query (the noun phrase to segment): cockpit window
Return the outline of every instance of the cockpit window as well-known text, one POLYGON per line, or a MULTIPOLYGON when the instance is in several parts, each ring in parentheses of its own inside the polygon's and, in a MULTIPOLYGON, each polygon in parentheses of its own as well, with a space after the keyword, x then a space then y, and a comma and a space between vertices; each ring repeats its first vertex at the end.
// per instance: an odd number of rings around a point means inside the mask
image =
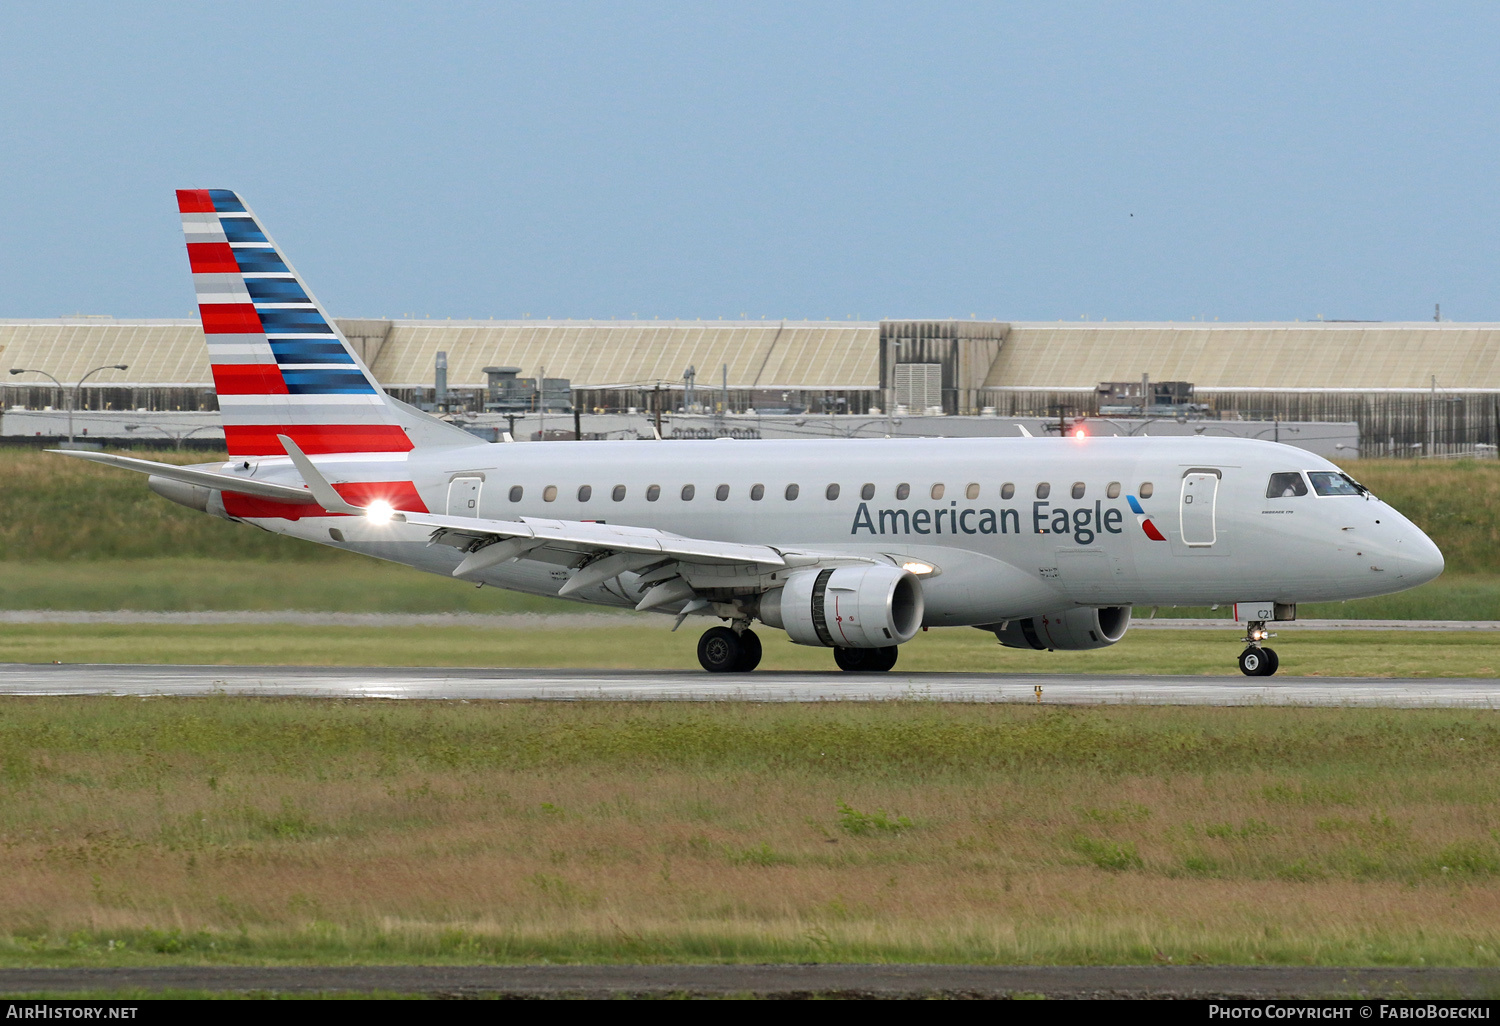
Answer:
POLYGON ((1364 489, 1347 476, 1341 473, 1313 471, 1307 474, 1316 493, 1321 496, 1352 495, 1361 495, 1364 489))
POLYGON ((1300 473, 1292 472, 1272 474, 1269 481, 1266 492, 1266 498, 1272 498, 1302 496, 1307 494, 1308 489, 1300 473))

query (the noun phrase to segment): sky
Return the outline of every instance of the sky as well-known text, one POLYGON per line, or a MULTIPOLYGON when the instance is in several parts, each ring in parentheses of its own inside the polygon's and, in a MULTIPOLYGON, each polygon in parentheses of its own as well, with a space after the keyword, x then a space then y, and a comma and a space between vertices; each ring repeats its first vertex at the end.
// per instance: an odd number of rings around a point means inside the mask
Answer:
POLYGON ((0 319, 103 313, 125 318, 195 316, 173 189, 238 190, 332 314, 345 317, 794 319, 973 316, 1002 320, 1428 320, 1500 321, 1500 60, 1500 5, 1475 3, 855 3, 793 2, 157 3, 0 4, 0 319))

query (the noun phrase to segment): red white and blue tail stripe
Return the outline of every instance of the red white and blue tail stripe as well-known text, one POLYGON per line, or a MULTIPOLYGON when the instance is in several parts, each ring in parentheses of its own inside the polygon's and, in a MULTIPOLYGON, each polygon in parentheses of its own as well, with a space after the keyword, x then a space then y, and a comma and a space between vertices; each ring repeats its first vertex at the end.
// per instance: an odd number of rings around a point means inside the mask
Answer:
POLYGON ((177 198, 230 456, 284 455, 276 435, 288 435, 305 453, 406 452, 414 447, 387 398, 334 324, 244 203, 230 190, 178 190, 177 198))

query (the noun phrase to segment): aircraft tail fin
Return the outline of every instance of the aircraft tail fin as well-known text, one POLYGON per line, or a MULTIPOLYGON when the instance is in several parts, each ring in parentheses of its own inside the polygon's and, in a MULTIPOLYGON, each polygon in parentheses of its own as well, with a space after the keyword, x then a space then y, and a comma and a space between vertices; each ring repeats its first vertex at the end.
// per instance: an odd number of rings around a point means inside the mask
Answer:
POLYGON ((419 445, 472 444, 477 440, 460 429, 431 418, 387 396, 246 204, 231 190, 203 189, 176 192, 230 456, 283 455, 278 435, 290 436, 304 453, 407 452, 419 445))

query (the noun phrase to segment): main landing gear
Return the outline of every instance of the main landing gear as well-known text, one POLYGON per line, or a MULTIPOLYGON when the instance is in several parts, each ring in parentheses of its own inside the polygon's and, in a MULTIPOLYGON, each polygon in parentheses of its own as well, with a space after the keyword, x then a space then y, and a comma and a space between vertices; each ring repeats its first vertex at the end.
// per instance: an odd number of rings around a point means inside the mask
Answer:
POLYGON ((885 672, 891 670, 897 662, 898 650, 896 646, 871 649, 834 648, 835 661, 839 668, 848 672, 885 672))
POLYGON ((1238 662, 1242 673, 1248 676, 1272 676, 1279 666, 1279 658, 1274 650, 1261 643, 1272 635, 1266 629, 1264 621, 1250 621, 1247 628, 1247 633, 1244 639, 1248 647, 1239 655, 1238 662))
POLYGON ((718 626, 708 630, 702 635, 698 644, 698 657, 703 668, 712 673, 749 672, 755 669, 762 657, 762 645, 757 635, 748 628, 737 631, 729 627, 718 626))
MULTIPOLYGON (((758 666, 762 656, 762 645, 757 635, 747 627, 739 630, 724 626, 716 626, 705 632, 700 638, 697 651, 701 666, 710 673, 750 672, 758 666)), ((848 672, 887 672, 897 663, 898 647, 892 646, 875 649, 834 648, 834 659, 839 668, 848 672)))

